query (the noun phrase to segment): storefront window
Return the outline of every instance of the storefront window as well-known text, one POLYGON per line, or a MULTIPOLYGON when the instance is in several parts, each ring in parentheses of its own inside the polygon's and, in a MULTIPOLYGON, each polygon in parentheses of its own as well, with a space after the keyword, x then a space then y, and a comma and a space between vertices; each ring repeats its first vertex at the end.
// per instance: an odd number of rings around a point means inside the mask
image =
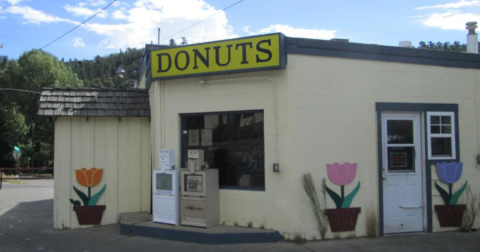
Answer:
POLYGON ((263 111, 241 111, 239 112, 230 112, 214 113, 181 115, 182 125, 182 149, 183 165, 185 168, 187 157, 187 150, 196 149, 204 150, 204 157, 210 168, 214 168, 219 170, 219 182, 220 188, 233 188, 256 189, 262 190, 265 188, 264 149, 264 130, 263 111))
POLYGON ((456 159, 455 139, 455 135, 454 112, 427 112, 427 119, 428 141, 428 155, 429 159, 456 159))

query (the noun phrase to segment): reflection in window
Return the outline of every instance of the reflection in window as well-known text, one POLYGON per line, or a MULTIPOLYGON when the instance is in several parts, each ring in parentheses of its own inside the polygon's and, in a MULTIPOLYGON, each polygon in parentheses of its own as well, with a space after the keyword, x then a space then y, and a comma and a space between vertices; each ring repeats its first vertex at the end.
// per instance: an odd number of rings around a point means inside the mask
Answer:
POLYGON ((413 121, 411 120, 388 120, 387 123, 387 138, 388 144, 413 144, 414 142, 414 138, 413 121))
POLYGON ((264 130, 263 111, 249 111, 247 112, 211 113, 205 114, 182 115, 182 126, 183 160, 187 159, 187 150, 192 149, 204 149, 204 157, 210 168, 219 169, 219 186, 224 188, 233 187, 238 188, 265 189, 264 150, 264 130))

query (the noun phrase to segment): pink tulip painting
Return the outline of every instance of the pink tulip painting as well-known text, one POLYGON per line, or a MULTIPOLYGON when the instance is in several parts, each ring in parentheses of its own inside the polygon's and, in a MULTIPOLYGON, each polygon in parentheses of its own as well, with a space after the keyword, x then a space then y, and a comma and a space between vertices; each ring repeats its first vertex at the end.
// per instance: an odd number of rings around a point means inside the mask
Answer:
POLYGON ((341 186, 347 185, 351 183, 354 179, 356 175, 357 169, 357 163, 352 163, 346 162, 341 164, 335 162, 335 163, 331 164, 327 164, 327 171, 329 179, 333 184, 341 186))
POLYGON ((341 195, 339 195, 332 190, 330 188, 326 187, 327 192, 334 201, 338 209, 339 208, 349 208, 352 201, 354 197, 359 190, 360 186, 360 181, 355 188, 349 195, 345 196, 344 187, 349 184, 353 181, 356 175, 357 169, 357 163, 352 163, 346 162, 342 164, 336 162, 332 164, 327 164, 327 172, 329 180, 334 184, 341 186, 341 195))

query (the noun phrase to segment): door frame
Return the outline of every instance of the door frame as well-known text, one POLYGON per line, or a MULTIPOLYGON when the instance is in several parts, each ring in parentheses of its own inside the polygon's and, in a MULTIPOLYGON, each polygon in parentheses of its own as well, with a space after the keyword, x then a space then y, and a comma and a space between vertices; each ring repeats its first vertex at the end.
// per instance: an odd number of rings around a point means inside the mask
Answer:
MULTIPOLYGON (((425 204, 426 206, 426 194, 425 187, 426 183, 425 174, 426 169, 425 164, 425 156, 422 154, 425 153, 425 144, 424 137, 425 133, 424 128, 424 112, 412 111, 406 112, 402 111, 392 112, 383 111, 380 115, 381 117, 380 119, 382 123, 381 133, 382 139, 382 161, 387 156, 383 152, 387 144, 385 139, 383 139, 386 133, 387 128, 386 124, 388 120, 412 120, 414 128, 414 141, 415 153, 419 154, 414 154, 415 160, 414 159, 416 173, 417 171, 420 176, 420 192, 423 206, 421 215, 422 217, 422 231, 412 231, 415 232, 425 232, 427 229, 427 218, 425 204)), ((383 176, 387 174, 388 170, 383 170, 386 166, 382 163, 382 188, 384 183, 383 176)), ((385 203, 382 197, 382 209, 385 203)), ((384 230, 384 220, 382 220, 382 227, 384 230)))
POLYGON ((423 134, 422 141, 424 144, 422 156, 424 157, 422 161, 422 167, 425 167, 424 178, 425 196, 424 201, 426 204, 425 212, 426 216, 426 232, 432 232, 433 214, 432 209, 432 171, 431 167, 437 163, 445 161, 450 162, 459 162, 460 158, 459 140, 458 109, 458 104, 426 103, 400 103, 376 102, 377 128, 377 172, 378 176, 377 180, 378 184, 378 201, 379 233, 382 237, 384 234, 384 228, 383 189, 383 179, 382 175, 383 163, 382 132, 382 113, 387 112, 415 112, 422 113, 421 119, 424 123, 421 126, 421 131, 423 134), (454 112, 455 133, 456 139, 455 138, 456 157, 455 159, 443 160, 429 160, 427 152, 429 147, 426 145, 428 138, 426 132, 426 121, 427 112, 433 112, 431 111, 446 112, 454 112))

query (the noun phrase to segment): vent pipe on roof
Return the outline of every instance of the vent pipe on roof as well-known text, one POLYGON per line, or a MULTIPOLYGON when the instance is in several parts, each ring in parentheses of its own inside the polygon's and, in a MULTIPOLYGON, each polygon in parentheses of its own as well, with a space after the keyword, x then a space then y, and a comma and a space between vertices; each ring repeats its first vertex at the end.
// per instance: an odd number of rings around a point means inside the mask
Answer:
POLYGON ((476 34, 475 30, 477 27, 477 22, 473 21, 471 22, 467 22, 466 25, 466 29, 468 30, 467 39, 467 53, 474 53, 478 54, 478 34, 476 34))
POLYGON ((412 48, 412 42, 410 41, 400 41, 399 43, 399 47, 408 48, 412 48))

